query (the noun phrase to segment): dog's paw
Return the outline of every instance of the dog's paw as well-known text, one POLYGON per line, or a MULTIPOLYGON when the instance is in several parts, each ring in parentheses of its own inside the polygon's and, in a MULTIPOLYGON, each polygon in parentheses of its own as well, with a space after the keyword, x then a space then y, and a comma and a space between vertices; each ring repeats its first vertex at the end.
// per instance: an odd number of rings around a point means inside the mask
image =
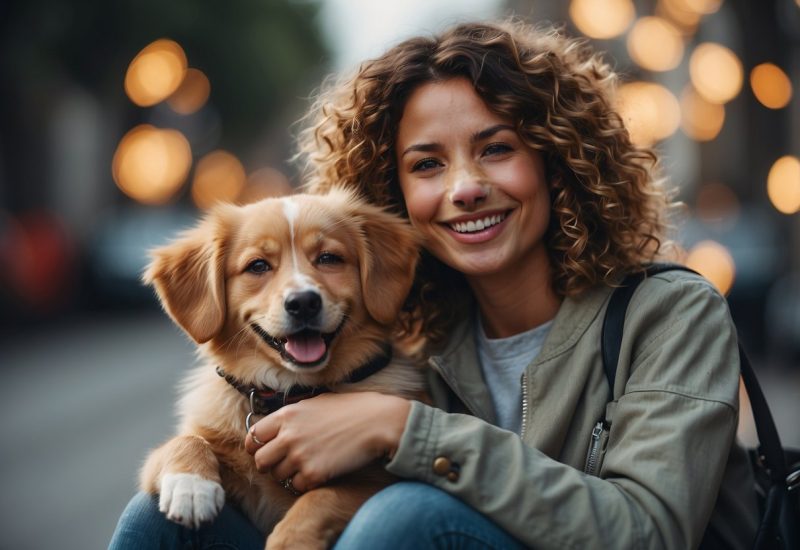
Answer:
POLYGON ((195 474, 183 473, 169 473, 162 476, 159 509, 167 518, 186 527, 197 529, 201 524, 213 520, 218 514, 225 502, 224 490, 220 484, 195 474))

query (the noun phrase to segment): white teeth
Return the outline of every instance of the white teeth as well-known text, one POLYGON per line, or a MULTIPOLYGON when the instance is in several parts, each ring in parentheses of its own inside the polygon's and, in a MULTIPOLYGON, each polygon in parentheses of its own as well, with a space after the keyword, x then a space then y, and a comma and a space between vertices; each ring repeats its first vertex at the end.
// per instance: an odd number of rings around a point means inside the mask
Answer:
POLYGON ((495 215, 481 219, 450 224, 450 227, 457 232, 462 233, 469 233, 483 230, 499 223, 505 219, 505 214, 495 215))

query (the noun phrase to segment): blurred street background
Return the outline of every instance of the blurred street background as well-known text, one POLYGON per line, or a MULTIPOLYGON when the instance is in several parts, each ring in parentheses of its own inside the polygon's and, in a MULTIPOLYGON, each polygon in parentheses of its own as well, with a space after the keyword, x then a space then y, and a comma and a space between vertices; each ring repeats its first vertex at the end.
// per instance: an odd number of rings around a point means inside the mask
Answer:
MULTIPOLYGON (((309 106, 308 98, 329 72, 347 70, 409 35, 437 30, 459 20, 516 15, 530 21, 559 23, 569 35, 586 37, 623 75, 618 104, 635 142, 656 145, 663 156, 665 172, 686 207, 677 237, 686 252, 685 261, 708 277, 727 296, 744 344, 750 351, 785 443, 800 448, 800 100, 800 0, 416 0, 385 2, 366 0, 172 1, 12 0, 0 3, 0 471, 0 549, 105 548, 121 510, 135 490, 137 470, 148 450, 172 433, 175 384, 194 361, 192 345, 158 308, 151 291, 138 283, 148 249, 168 240, 218 200, 248 202, 265 196, 289 193, 300 183, 291 158, 298 120, 309 106)), ((743 417, 740 436, 750 444, 754 441, 749 419, 743 417)))

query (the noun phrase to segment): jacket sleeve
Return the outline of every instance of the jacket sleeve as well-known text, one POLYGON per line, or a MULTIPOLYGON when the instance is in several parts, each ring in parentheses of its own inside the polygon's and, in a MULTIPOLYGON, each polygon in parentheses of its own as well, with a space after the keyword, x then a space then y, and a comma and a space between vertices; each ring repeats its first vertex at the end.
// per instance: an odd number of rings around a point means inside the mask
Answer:
POLYGON ((595 478, 525 445, 517 435, 470 416, 450 413, 414 402, 399 448, 387 469, 398 476, 425 481, 455 495, 490 518, 524 544, 537 548, 692 548, 699 544, 713 508, 737 426, 738 356, 735 333, 724 300, 701 280, 664 281, 641 286, 653 290, 652 297, 630 303, 638 308, 627 320, 621 360, 630 360, 630 369, 619 375, 627 378, 624 392, 614 407, 613 423, 600 476, 595 478))

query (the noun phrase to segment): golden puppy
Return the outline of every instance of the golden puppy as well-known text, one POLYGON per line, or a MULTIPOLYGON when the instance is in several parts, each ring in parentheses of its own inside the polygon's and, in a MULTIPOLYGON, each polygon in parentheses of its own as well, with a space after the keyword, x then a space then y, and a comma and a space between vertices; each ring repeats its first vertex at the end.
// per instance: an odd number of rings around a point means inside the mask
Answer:
POLYGON ((382 391, 412 398, 424 395, 424 375, 412 362, 391 352, 390 337, 399 311, 412 283, 417 255, 417 242, 410 225, 345 191, 335 189, 325 195, 297 195, 241 206, 219 205, 197 226, 170 244, 154 251, 143 281, 154 286, 166 312, 198 345, 203 362, 181 388, 179 434, 151 453, 142 469, 141 488, 160 497, 160 509, 173 521, 193 528, 216 517, 226 498, 236 505, 264 532, 270 533, 268 547, 325 547, 332 543, 364 500, 391 480, 385 475, 352 476, 296 497, 292 488, 256 471, 253 458, 244 451, 247 425, 285 404, 326 391, 382 391))

